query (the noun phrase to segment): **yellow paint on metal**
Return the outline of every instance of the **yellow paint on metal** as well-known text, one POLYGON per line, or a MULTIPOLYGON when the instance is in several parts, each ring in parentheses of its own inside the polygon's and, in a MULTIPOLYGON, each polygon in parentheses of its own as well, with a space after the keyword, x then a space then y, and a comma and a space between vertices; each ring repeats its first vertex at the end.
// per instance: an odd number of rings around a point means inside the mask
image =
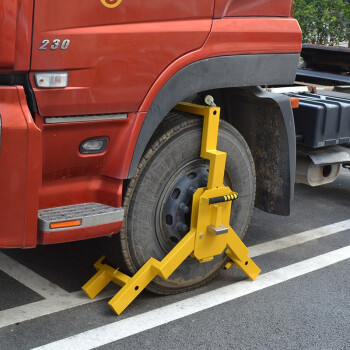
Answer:
POLYGON ((119 315, 125 309, 157 275, 166 279, 175 271, 188 256, 196 257, 200 263, 204 263, 225 252, 232 260, 224 267, 228 268, 232 265, 239 267, 250 279, 255 280, 261 271, 255 263, 248 256, 249 251, 235 232, 230 226, 230 220, 232 200, 236 200, 239 196, 223 183, 226 160, 226 153, 217 150, 220 114, 220 108, 203 106, 186 103, 181 103, 175 109, 192 114, 204 116, 201 150, 201 157, 210 161, 207 187, 198 189, 193 196, 190 231, 186 235, 165 257, 161 262, 151 257, 142 268, 132 277, 126 275, 103 263, 104 256, 94 265, 98 272, 82 288, 90 298, 94 298, 108 283, 113 282, 122 287, 119 291, 109 302, 110 307, 119 315), (210 200, 214 201, 214 204, 209 204, 210 200), (225 230, 220 231, 223 226, 225 230))
POLYGON ((214 204, 212 208, 213 213, 213 217, 211 223, 211 225, 215 227, 219 227, 222 223, 222 206, 218 205, 219 204, 214 204))
POLYGON ((108 8, 115 8, 121 4, 123 0, 100 0, 103 5, 108 8))

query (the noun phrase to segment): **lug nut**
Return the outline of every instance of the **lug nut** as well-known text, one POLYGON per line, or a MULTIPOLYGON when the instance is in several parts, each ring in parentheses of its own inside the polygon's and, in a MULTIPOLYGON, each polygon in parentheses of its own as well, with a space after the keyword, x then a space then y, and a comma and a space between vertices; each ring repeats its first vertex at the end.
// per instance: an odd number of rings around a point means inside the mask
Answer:
POLYGON ((206 187, 208 183, 208 177, 207 176, 201 179, 201 186, 206 187))
POLYGON ((189 213, 190 209, 188 206, 183 203, 180 203, 178 207, 179 212, 184 213, 182 214, 186 214, 189 213))
POLYGON ((188 190, 189 194, 193 196, 197 189, 195 187, 191 186, 188 190))
POLYGON ((178 224, 177 222, 176 229, 177 231, 183 233, 189 232, 187 231, 189 230, 187 225, 185 223, 181 222, 179 222, 178 224))

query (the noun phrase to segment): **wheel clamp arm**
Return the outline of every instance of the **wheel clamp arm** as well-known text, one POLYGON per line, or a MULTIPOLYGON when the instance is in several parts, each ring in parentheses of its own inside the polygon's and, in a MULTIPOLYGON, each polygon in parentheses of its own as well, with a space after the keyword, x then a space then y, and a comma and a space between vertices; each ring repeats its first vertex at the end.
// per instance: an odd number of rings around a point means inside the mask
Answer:
POLYGON ((203 116, 204 120, 201 150, 201 157, 210 160, 207 188, 198 188, 193 197, 191 220, 191 229, 179 243, 160 261, 150 258, 132 278, 104 263, 104 256, 94 264, 97 272, 82 288, 90 298, 95 298, 111 281, 122 287, 119 291, 109 302, 110 307, 118 314, 122 313, 125 309, 157 275, 166 279, 175 271, 188 256, 194 256, 202 263, 212 260, 217 255, 221 254, 225 250, 231 261, 226 265, 227 269, 233 264, 240 268, 250 279, 255 280, 261 271, 255 263, 248 256, 249 251, 235 232, 229 225, 232 201, 238 199, 238 194, 223 184, 226 160, 226 153, 216 149, 219 129, 220 108, 212 106, 204 106, 185 103, 181 103, 175 108, 183 112, 203 116))

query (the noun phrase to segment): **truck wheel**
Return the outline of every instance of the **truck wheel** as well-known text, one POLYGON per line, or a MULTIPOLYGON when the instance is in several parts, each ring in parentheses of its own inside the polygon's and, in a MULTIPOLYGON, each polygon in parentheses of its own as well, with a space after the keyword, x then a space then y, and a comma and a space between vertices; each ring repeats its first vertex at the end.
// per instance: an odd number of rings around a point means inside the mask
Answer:
MULTIPOLYGON (((121 247, 124 263, 128 273, 135 274, 151 256, 161 261, 165 256, 184 236, 188 232, 190 224, 192 194, 199 187, 206 187, 209 165, 207 161, 199 157, 202 131, 202 119, 198 117, 186 116, 172 112, 157 133, 139 165, 136 176, 130 182, 126 191, 124 202, 125 214, 123 228, 119 235, 111 239, 108 257, 109 262, 116 262, 118 258, 118 246, 121 247)), ((239 199, 232 204, 231 225, 240 237, 244 235, 250 220, 254 203, 255 193, 255 173, 253 160, 246 142, 236 129, 227 123, 222 121, 220 127, 218 149, 228 152, 225 177, 224 183, 239 193, 239 199)), ((166 280, 156 277, 147 289, 155 293, 166 295, 194 289, 208 282, 227 261, 226 255, 223 253, 210 262, 200 264, 195 258, 188 257, 178 269, 166 280)))

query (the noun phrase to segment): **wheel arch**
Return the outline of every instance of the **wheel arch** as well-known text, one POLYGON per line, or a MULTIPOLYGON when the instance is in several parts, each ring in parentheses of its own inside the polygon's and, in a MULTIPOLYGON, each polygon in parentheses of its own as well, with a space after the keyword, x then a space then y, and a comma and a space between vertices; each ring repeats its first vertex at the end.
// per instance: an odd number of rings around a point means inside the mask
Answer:
MULTIPOLYGON (((162 121, 168 113, 176 104, 192 95, 203 91, 214 90, 217 97, 221 96, 226 105, 230 105, 228 101, 229 91, 235 95, 239 96, 243 94, 247 105, 261 100, 265 110, 271 112, 271 118, 279 128, 279 132, 285 134, 285 138, 280 137, 281 148, 272 151, 271 146, 268 152, 260 157, 259 152, 255 152, 254 160, 262 172, 257 172, 257 176, 262 179, 258 184, 258 198, 256 205, 264 211, 284 215, 288 215, 290 211, 290 202, 294 188, 295 156, 295 136, 293 116, 288 98, 278 95, 274 96, 268 95, 258 88, 242 89, 233 89, 237 87, 253 87, 257 85, 266 85, 289 84, 294 82, 298 62, 299 54, 258 54, 254 55, 223 56, 210 58, 194 62, 183 68, 171 77, 162 87, 152 102, 148 111, 140 132, 135 148, 129 171, 128 178, 132 178, 135 174, 137 167, 150 139, 162 121), (284 171, 277 171, 280 165, 277 160, 273 161, 272 153, 282 152, 280 159, 287 160, 283 167, 284 171), (262 165, 268 158, 276 171, 267 176, 262 165), (268 181, 263 181, 266 176, 268 181), (272 179, 272 175, 278 177, 272 179), (266 195, 268 200, 264 199, 266 195)), ((233 107, 225 109, 226 118, 245 136, 250 147, 255 146, 253 142, 254 136, 249 141, 249 126, 244 121, 230 120, 228 116, 233 107)), ((256 110, 254 112, 250 122, 258 123, 256 110)), ((273 129, 267 128, 265 137, 273 136, 273 129)), ((244 117, 249 114, 249 109, 246 105, 244 117)), ((260 130, 260 137, 265 134, 260 130)))

